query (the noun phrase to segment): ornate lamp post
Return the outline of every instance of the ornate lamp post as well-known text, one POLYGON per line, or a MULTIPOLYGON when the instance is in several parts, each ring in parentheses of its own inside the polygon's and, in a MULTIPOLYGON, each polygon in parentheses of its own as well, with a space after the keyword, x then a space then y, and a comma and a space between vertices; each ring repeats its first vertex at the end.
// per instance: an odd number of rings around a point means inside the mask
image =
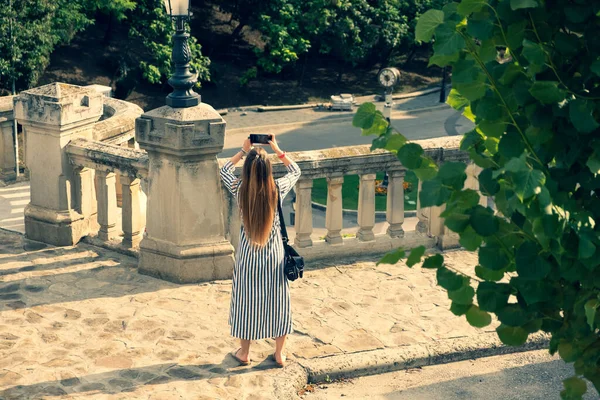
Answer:
POLYGON ((174 65, 174 73, 167 82, 175 90, 166 97, 166 104, 174 108, 184 108, 196 106, 200 103, 200 95, 191 89, 197 81, 197 75, 190 72, 190 66, 189 62, 191 57, 190 50, 188 43, 189 34, 185 30, 185 21, 190 19, 190 0, 163 0, 165 5, 166 11, 175 22, 175 27, 176 31, 173 38, 172 62, 174 65))
MULTIPOLYGON (((385 88, 385 94, 384 115, 391 126, 391 111, 393 104, 393 90, 394 86, 398 84, 401 78, 400 73, 398 69, 392 67, 388 67, 381 70, 378 76, 378 80, 381 85, 385 88)), ((386 173, 380 187, 387 188, 389 179, 387 173, 386 173)))

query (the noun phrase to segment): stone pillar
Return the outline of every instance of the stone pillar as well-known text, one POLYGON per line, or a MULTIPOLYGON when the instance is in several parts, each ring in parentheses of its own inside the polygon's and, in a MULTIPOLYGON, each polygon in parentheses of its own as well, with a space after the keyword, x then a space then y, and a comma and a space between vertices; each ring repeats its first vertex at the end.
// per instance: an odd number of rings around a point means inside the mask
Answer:
POLYGON ((420 198, 420 193, 422 189, 422 181, 420 180, 418 181, 417 196, 417 207, 416 211, 418 220, 416 227, 416 232, 428 234, 429 230, 429 225, 431 210, 431 208, 425 208, 421 207, 420 198))
POLYGON ((91 89, 60 83, 55 83, 22 92, 15 99, 15 116, 27 135, 27 143, 26 164, 30 172, 31 192, 31 202, 25 209, 25 222, 26 236, 31 239, 57 245, 73 245, 89 232, 90 219, 75 210, 72 203, 74 172, 67 155, 65 149, 70 140, 81 137, 91 139, 94 123, 101 117, 103 110, 102 95, 91 89))
MULTIPOLYGON (((479 192, 479 184, 478 177, 483 169, 475 164, 468 164, 466 170, 467 179, 465 180, 464 189, 471 189, 479 192)), ((488 207, 488 198, 480 193, 480 197, 479 204, 484 207, 488 207)))
POLYGON ((122 228, 124 237, 123 240, 123 245, 127 247, 133 247, 138 245, 141 239, 143 226, 142 221, 140 198, 141 191, 140 188, 140 179, 134 178, 127 175, 121 175, 120 180, 122 187, 122 228))
POLYGON ((434 206, 429 208, 430 212, 428 218, 429 223, 428 228, 428 232, 429 236, 437 238, 437 245, 439 249, 443 250, 460 247, 459 240, 460 238, 458 234, 448 229, 444 224, 444 219, 441 215, 445 209, 445 205, 440 206, 434 206))
POLYGON ((359 229, 357 233, 357 238, 362 241, 370 241, 375 240, 373 229, 375 222, 375 184, 376 174, 365 174, 360 176, 358 211, 358 221, 359 229))
POLYGON ((301 248, 310 247, 313 243, 311 237, 313 229, 312 200, 312 195, 313 179, 300 179, 296 185, 296 220, 295 226, 296 234, 294 242, 295 245, 301 248))
POLYGON ((116 237, 119 233, 116 231, 117 217, 116 188, 116 177, 115 173, 103 170, 96 170, 95 178, 96 180, 98 212, 98 223, 100 226, 98 233, 98 238, 104 241, 108 241, 116 237))
POLYGON ((85 218, 90 219, 90 227, 97 225, 97 208, 95 192, 94 173, 93 169, 79 167, 74 169, 74 184, 75 192, 73 201, 75 210, 85 218))
POLYGON ((9 172, 13 171, 15 167, 15 156, 13 134, 14 117, 13 106, 13 97, 10 96, 0 98, 0 173, 4 171, 9 172))
POLYGON ((343 244, 343 239, 340 232, 343 226, 343 214, 342 191, 342 186, 344 179, 343 175, 340 177, 331 177, 327 178, 328 188, 328 193, 326 213, 326 224, 327 234, 325 240, 331 244, 343 244))
POLYGON ((391 237, 403 237, 404 233, 403 226, 405 210, 404 206, 405 202, 404 193, 404 183, 405 171, 388 171, 388 185, 386 211, 386 219, 389 225, 386 233, 391 237))
POLYGON ((194 107, 177 109, 166 106, 147 112, 136 120, 136 138, 141 148, 147 150, 149 156, 147 217, 146 234, 140 244, 139 272, 179 283, 189 283, 231 278, 234 260, 232 244, 224 237, 223 197, 216 156, 224 147, 225 121, 212 107, 204 103, 194 107))

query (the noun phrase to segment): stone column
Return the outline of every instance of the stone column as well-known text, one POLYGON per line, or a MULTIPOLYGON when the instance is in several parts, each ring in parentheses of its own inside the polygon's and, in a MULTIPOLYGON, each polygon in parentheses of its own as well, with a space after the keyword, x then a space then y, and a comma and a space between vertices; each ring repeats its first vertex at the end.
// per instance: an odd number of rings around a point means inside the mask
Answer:
POLYGON ((357 233, 357 238, 362 241, 370 241, 375 240, 373 229, 375 222, 375 184, 376 174, 365 174, 360 176, 358 211, 358 221, 359 229, 357 233))
POLYGON ((296 185, 296 221, 295 225, 296 233, 294 244, 301 248, 310 247, 313 243, 311 237, 313 229, 312 200, 312 195, 313 179, 300 179, 296 185))
POLYGON ((429 225, 431 210, 431 208, 425 208, 421 207, 420 198, 420 193, 422 189, 422 181, 420 180, 418 181, 417 196, 417 206, 416 210, 418 221, 416 228, 416 232, 428 234, 429 230, 429 225))
POLYGON ((25 222, 26 236, 31 239, 57 245, 73 245, 89 232, 90 219, 75 210, 72 203, 73 169, 69 162, 65 149, 70 140, 81 137, 92 139, 93 124, 101 117, 103 110, 102 95, 91 89, 60 83, 55 83, 22 92, 15 99, 15 116, 27 134, 27 144, 26 163, 30 172, 31 194, 31 202, 25 209, 25 222))
POLYGON ((85 218, 90 219, 90 228, 96 225, 97 219, 97 208, 95 192, 96 192, 94 180, 95 175, 93 170, 88 168, 79 167, 74 169, 74 186, 75 190, 73 203, 75 210, 85 218))
POLYGON ((388 171, 388 185, 386 211, 386 219, 389 225, 386 233, 391 237, 403 237, 404 233, 403 226, 405 210, 404 206, 405 202, 404 193, 404 183, 405 171, 388 171))
POLYGON ((0 172, 11 172, 15 167, 15 156, 13 134, 14 117, 13 106, 13 96, 8 96, 0 98, 0 172))
POLYGON ((328 188, 328 193, 326 213, 326 224, 327 234, 325 240, 331 244, 343 244, 343 239, 340 232, 343 226, 343 215, 342 192, 342 186, 344 179, 343 175, 339 177, 331 177, 327 178, 328 188))
POLYGON ((149 156, 147 217, 146 234, 140 244, 139 272, 175 282, 188 283, 231 278, 233 269, 233 246, 224 236, 223 197, 216 156, 224 147, 225 121, 209 104, 201 103, 195 107, 176 109, 166 106, 147 112, 136 120, 136 138, 141 148, 147 150, 149 156))
POLYGON ((445 205, 440 206, 433 206, 429 208, 428 231, 429 236, 437 238, 437 245, 439 249, 443 250, 460 247, 459 240, 460 238, 458 234, 448 229, 444 224, 444 219, 441 215, 445 209, 445 205))
POLYGON ((127 175, 121 175, 120 180, 122 187, 122 228, 124 237, 123 242, 124 246, 129 247, 133 247, 138 245, 141 239, 143 226, 142 221, 140 198, 140 179, 134 178, 127 175))
POLYGON ((98 238, 104 241, 108 241, 116 237, 118 233, 116 229, 117 219, 116 186, 116 173, 103 170, 96 170, 95 178, 96 180, 98 212, 98 223, 100 226, 98 233, 98 238))

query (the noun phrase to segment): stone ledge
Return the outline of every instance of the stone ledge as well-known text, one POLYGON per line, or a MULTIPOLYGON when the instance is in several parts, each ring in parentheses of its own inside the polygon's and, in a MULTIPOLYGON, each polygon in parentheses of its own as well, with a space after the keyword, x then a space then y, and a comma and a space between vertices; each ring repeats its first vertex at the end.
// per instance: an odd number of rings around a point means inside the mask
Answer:
POLYGON ((117 171, 132 177, 142 178, 148 175, 148 154, 144 151, 121 147, 111 144, 79 138, 70 142, 67 147, 67 153, 72 164, 76 166, 110 171, 113 172, 117 171))
POLYGON ((495 332, 491 333, 484 333, 478 336, 443 340, 430 344, 421 344, 362 352, 328 356, 297 361, 307 372, 309 382, 324 382, 327 378, 332 379, 347 378, 378 374, 412 368, 442 364, 465 360, 540 349, 547 347, 549 343, 549 336, 540 333, 532 335, 526 344, 515 347, 503 345, 495 332))
POLYGON ((104 97, 103 110, 103 116, 101 120, 95 123, 93 130, 93 136, 94 140, 105 141, 112 139, 111 142, 117 141, 122 142, 129 140, 135 136, 135 120, 144 112, 141 108, 135 104, 120 100, 104 97), (117 138, 123 135, 127 137, 121 138, 117 138))

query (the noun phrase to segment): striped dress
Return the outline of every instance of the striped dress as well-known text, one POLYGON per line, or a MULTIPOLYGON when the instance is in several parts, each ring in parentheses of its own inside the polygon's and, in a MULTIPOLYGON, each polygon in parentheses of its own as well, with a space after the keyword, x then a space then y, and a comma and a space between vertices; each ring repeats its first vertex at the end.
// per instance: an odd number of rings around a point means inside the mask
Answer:
MULTIPOLYGON (((249 242, 242 225, 233 274, 231 303, 229 317, 229 322, 232 337, 248 340, 257 340, 267 338, 276 338, 292 332, 292 321, 288 281, 284 273, 284 252, 280 229, 280 222, 276 211, 270 236, 265 246, 261 248, 252 246, 249 242)), ((282 201, 299 179, 301 172, 297 164, 293 162, 287 167, 289 173, 275 181, 280 191, 282 201)), ((240 181, 233 173, 235 167, 231 162, 227 162, 221 169, 220 174, 225 186, 236 199, 240 181)))

